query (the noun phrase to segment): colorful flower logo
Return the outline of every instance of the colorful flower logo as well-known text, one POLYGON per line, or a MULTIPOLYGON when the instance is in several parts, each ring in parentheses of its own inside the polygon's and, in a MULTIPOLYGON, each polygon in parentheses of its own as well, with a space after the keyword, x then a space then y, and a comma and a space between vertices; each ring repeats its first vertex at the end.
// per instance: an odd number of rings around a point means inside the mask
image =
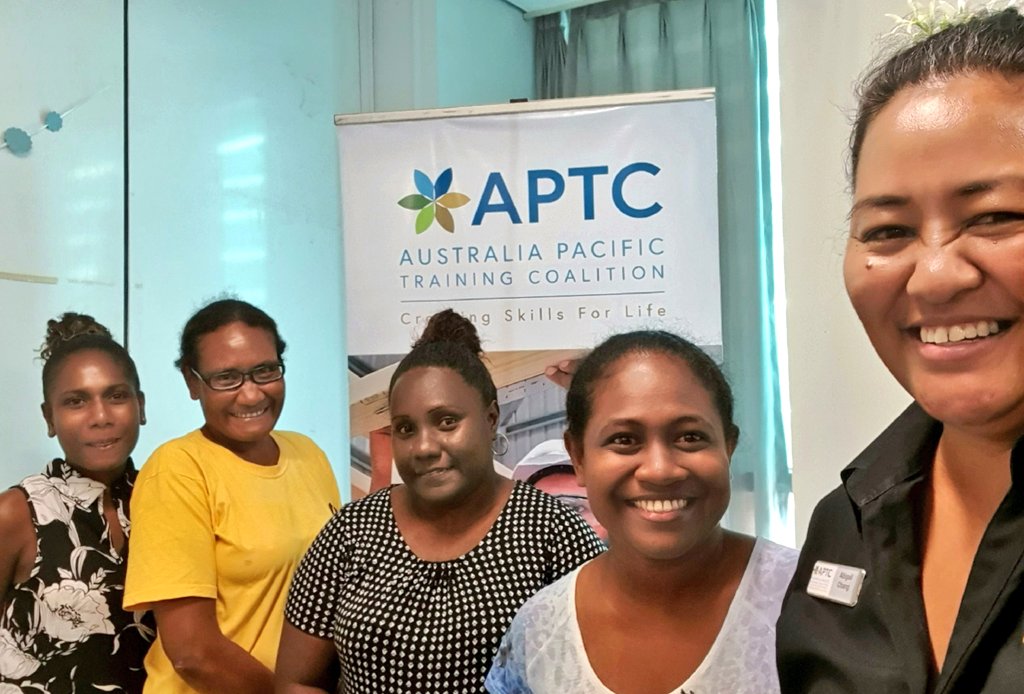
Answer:
POLYGON ((470 198, 463 194, 450 191, 453 177, 452 167, 442 171, 435 181, 420 170, 414 170, 414 182, 418 193, 405 196, 397 204, 406 209, 419 211, 415 221, 415 230, 418 235, 429 229, 435 220, 449 233, 454 233, 455 225, 450 210, 463 206, 469 202, 470 198))

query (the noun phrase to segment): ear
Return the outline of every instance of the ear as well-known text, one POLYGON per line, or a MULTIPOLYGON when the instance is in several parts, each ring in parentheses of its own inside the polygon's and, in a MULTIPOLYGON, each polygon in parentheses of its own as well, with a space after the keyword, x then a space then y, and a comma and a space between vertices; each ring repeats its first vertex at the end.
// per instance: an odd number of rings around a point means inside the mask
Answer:
POLYGON ((47 433, 48 437, 52 438, 56 436, 56 434, 53 422, 53 415, 51 406, 45 402, 40 405, 42 413, 47 425, 47 433))
POLYGON ((731 430, 727 435, 726 446, 728 456, 731 463, 731 459, 738 445, 740 430, 736 425, 732 425, 731 430))
POLYGON ((146 425, 145 404, 145 397, 144 393, 140 391, 137 395, 137 398, 139 405, 140 425, 146 425))
POLYGON ((586 487, 585 478, 585 473, 583 463, 583 446, 582 441, 577 441, 567 430, 563 435, 563 442, 568 453, 574 471, 577 484, 581 487, 586 487))
POLYGON ((193 400, 198 400, 201 386, 201 383, 197 377, 187 367, 182 367, 181 372, 189 391, 190 397, 193 400))
POLYGON ((487 420, 492 437, 496 436, 499 418, 499 409, 496 401, 492 401, 487 408, 486 415, 487 420))

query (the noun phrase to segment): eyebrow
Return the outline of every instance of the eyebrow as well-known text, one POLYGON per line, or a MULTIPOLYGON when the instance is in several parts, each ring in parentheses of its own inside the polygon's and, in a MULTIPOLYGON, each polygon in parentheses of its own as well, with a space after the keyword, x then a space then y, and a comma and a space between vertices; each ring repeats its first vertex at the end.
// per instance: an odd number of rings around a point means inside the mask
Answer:
POLYGON ((878 195, 864 198, 855 202, 850 211, 851 216, 858 211, 865 208, 882 209, 901 207, 907 206, 910 202, 910 198, 905 196, 889 195, 878 195))
MULTIPOLYGON (((700 416, 696 415, 684 415, 671 421, 670 425, 688 424, 693 423, 710 426, 711 422, 700 416)), ((639 425, 641 421, 631 418, 615 418, 607 421, 601 429, 622 426, 632 426, 639 425)))
POLYGON ((959 197, 969 197, 983 193, 989 192, 998 188, 1015 184, 1020 187, 1024 187, 1024 176, 1018 176, 1013 175, 997 179, 982 180, 970 182, 956 189, 955 194, 959 197))
MULTIPOLYGON (((438 404, 430 407, 427 411, 427 416, 436 415, 440 413, 445 414, 449 413, 457 415, 461 415, 463 414, 462 410, 447 404, 438 404)), ((392 414, 392 421, 403 418, 412 419, 411 415, 403 413, 392 414)))
MULTIPOLYGON (((59 392, 59 397, 66 397, 71 395, 86 396, 91 395, 91 391, 83 388, 74 388, 59 392)), ((129 383, 126 380, 125 382, 115 383, 108 386, 102 389, 101 394, 106 394, 121 389, 129 387, 129 383)))
MULTIPOLYGON (((960 198, 968 198, 992 191, 1002 187, 1016 184, 1024 188, 1024 176, 1010 175, 1002 178, 978 180, 969 182, 958 187, 953 192, 954 196, 960 198)), ((904 207, 910 204, 911 200, 908 196, 890 195, 869 196, 858 201, 851 207, 850 216, 863 208, 884 209, 904 207)))

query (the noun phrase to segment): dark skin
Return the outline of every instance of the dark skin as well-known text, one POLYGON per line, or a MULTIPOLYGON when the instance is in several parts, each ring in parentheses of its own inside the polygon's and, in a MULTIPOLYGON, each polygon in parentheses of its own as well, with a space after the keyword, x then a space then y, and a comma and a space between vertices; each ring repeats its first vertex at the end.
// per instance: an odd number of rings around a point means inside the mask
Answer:
POLYGON ((609 550, 581 568, 577 579, 575 598, 578 624, 589 662, 598 679, 618 694, 661 694, 678 689, 701 665, 719 634, 747 566, 755 539, 723 530, 719 524, 729 501, 728 467, 737 439, 726 428, 706 388, 681 359, 660 353, 629 353, 608 365, 593 387, 590 416, 579 439, 566 433, 565 442, 580 484, 586 486, 594 514, 609 532, 609 550), (664 505, 660 510, 643 506, 657 501, 664 505))
MULTIPOLYGON (((422 560, 436 562, 452 560, 469 552, 480 543, 500 514, 512 490, 512 482, 498 475, 493 468, 489 446, 497 426, 498 410, 496 403, 484 403, 479 393, 455 372, 445 368, 429 367, 409 370, 398 379, 390 396, 394 458, 405 484, 391 489, 391 504, 396 523, 407 546, 422 560)), ((332 691, 337 680, 337 655, 332 641, 307 634, 285 622, 276 667, 276 691, 280 694, 318 694, 332 691)))
MULTIPOLYGON (((66 462, 84 476, 109 486, 102 496, 102 507, 111 548, 119 552, 123 551, 126 539, 109 489, 110 485, 124 474, 127 459, 138 435, 138 427, 144 423, 144 396, 137 392, 122 368, 108 355, 98 350, 83 350, 67 356, 61 363, 48 387, 41 409, 50 437, 57 437, 63 449, 66 462)), ((5 596, 12 586, 27 581, 37 557, 37 538, 25 494, 19 489, 12 489, 0 494, 0 536, 5 539, 0 545, 0 596, 5 596)))
POLYGON ((753 547, 752 538, 722 531, 720 540, 695 561, 690 571, 682 571, 676 566, 655 566, 624 563, 611 552, 601 555, 581 570, 577 583, 576 606, 579 625, 588 659, 599 678, 606 686, 619 694, 664 694, 689 678, 702 663, 718 635, 741 580, 753 547))
MULTIPOLYGON (((217 620, 215 600, 201 596, 159 601, 151 605, 157 623, 162 645, 177 674, 193 689, 208 694, 260 694, 273 692, 274 672, 224 635, 217 620)), ((263 466, 277 465, 280 454, 277 444, 270 435, 284 402, 285 384, 283 379, 260 385, 247 378, 240 387, 227 391, 214 391, 188 368, 183 368, 182 373, 192 398, 201 402, 204 415, 203 435, 250 463, 263 466), (251 418, 239 418, 234 415, 247 413, 259 415, 251 418)), ((279 361, 274 334, 264 329, 233 321, 199 338, 197 371, 207 375, 230 369, 248 371, 260 365, 279 361)))

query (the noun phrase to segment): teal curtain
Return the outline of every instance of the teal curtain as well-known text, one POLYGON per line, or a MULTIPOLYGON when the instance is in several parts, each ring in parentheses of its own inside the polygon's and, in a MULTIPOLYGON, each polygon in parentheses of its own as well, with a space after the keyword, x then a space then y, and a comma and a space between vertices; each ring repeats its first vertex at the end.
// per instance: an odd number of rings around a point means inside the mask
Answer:
POLYGON ((562 25, 560 12, 536 18, 534 22, 534 68, 536 96, 540 99, 556 98, 564 94, 564 82, 567 47, 562 25))
POLYGON ((771 206, 767 141, 766 56, 763 0, 611 0, 571 11, 563 91, 557 95, 566 97, 704 87, 716 88, 719 171, 719 211, 725 368, 735 389, 741 441, 733 461, 734 496, 727 522, 733 528, 784 538, 790 523, 787 503, 791 487, 782 419, 777 349, 774 330, 771 206))

